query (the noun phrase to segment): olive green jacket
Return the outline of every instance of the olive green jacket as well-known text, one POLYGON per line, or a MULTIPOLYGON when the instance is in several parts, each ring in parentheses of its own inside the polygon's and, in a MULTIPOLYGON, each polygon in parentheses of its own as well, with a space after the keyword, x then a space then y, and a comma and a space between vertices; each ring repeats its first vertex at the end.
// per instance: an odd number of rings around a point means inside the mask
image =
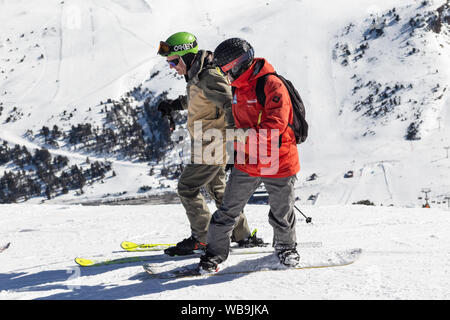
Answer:
POLYGON ((232 97, 231 88, 225 77, 220 74, 211 64, 212 58, 212 53, 208 51, 200 50, 197 55, 186 77, 187 81, 187 96, 180 96, 181 103, 188 112, 187 126, 191 137, 191 159, 193 163, 216 165, 225 165, 227 160, 225 127, 234 127, 234 121, 231 109, 231 105, 232 97), (222 136, 220 140, 212 136, 218 136, 219 131, 222 136))

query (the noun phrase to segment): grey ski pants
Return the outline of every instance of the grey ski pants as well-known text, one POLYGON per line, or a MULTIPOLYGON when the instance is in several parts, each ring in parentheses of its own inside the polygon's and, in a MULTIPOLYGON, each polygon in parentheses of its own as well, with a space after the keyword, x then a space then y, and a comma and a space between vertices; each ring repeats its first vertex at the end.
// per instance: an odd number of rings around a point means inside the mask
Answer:
POLYGON ((226 260, 229 254, 230 242, 230 238, 233 227, 244 207, 247 203, 250 197, 262 182, 264 184, 269 196, 270 211, 269 212, 269 222, 273 229, 273 245, 276 249, 296 247, 296 230, 295 232, 296 220, 295 213, 293 209, 294 203, 294 184, 297 179, 295 175, 284 178, 276 178, 252 177, 245 173, 233 167, 232 172, 227 182, 223 201, 218 210, 213 214, 208 231, 207 244, 207 251, 215 256, 219 256, 222 260, 226 260))

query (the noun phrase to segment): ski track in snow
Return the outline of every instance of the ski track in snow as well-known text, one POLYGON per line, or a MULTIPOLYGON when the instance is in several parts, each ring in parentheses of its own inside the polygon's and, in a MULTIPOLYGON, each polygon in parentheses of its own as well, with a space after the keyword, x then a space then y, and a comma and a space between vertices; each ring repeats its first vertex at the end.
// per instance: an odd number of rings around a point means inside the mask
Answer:
POLYGON ((386 199, 389 200, 392 202, 394 200, 393 197, 393 193, 391 191, 389 184, 388 177, 386 172, 386 168, 383 162, 382 162, 378 165, 382 168, 383 172, 384 179, 386 187, 386 189, 389 195, 390 195, 390 199, 386 199))
POLYGON ((116 22, 120 29, 126 32, 141 42, 145 43, 149 48, 149 49, 153 49, 155 45, 151 44, 144 39, 143 39, 134 32, 128 28, 124 26, 120 19, 118 15, 111 10, 110 8, 103 6, 98 6, 101 8, 107 11, 114 16, 116 22))
POLYGON ((58 63, 56 75, 56 86, 54 95, 50 99, 49 104, 52 104, 54 100, 55 100, 59 93, 61 85, 61 68, 63 61, 63 44, 64 46, 63 38, 63 20, 64 4, 61 4, 61 8, 59 16, 59 26, 58 30, 59 34, 59 50, 58 63))

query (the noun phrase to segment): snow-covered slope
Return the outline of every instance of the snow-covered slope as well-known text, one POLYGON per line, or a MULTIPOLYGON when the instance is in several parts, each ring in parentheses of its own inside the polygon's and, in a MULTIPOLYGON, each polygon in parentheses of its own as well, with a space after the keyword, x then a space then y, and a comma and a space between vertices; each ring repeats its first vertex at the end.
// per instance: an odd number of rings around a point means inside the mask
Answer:
POLYGON ((348 123, 360 123, 362 135, 381 135, 384 140, 390 139, 397 140, 417 140, 436 130, 439 125, 438 121, 446 104, 446 93, 448 86, 450 57, 448 53, 449 37, 449 26, 439 14, 440 10, 450 17, 450 5, 435 4, 431 6, 427 1, 419 3, 412 3, 405 6, 394 6, 388 10, 373 13, 363 21, 356 24, 350 23, 337 38, 333 56, 338 65, 334 69, 334 75, 339 85, 340 117, 345 118, 348 123), (444 27, 435 27, 440 23, 444 27))
MULTIPOLYGON (((0 204, 0 248, 10 242, 11 246, 0 254, 0 299, 191 299, 331 299, 449 299, 449 226, 450 160, 446 155, 450 133, 448 0, 430 1, 402 0, 319 1, 307 0, 228 1, 90 0, 0 0, 0 164, 0 178, 10 172, 20 175, 31 174, 37 165, 21 165, 7 158, 17 145, 30 151, 48 148, 53 160, 60 156, 85 170, 94 162, 111 163, 112 169, 90 181, 81 189, 74 187, 64 193, 59 189, 27 199, 16 199, 23 204, 0 204), (155 54, 159 42, 180 29, 197 34, 201 48, 213 50, 224 39, 237 36, 245 38, 255 47, 256 55, 267 58, 279 72, 294 82, 306 104, 310 133, 307 142, 299 146, 302 170, 296 187, 297 202, 315 224, 307 225, 299 214, 297 232, 303 262, 311 261, 325 252, 356 247, 363 249, 363 256, 354 264, 344 268, 263 273, 179 281, 156 281, 148 279, 139 263, 84 269, 76 268, 72 258, 102 256, 116 258, 124 256, 119 247, 121 240, 141 242, 176 242, 189 235, 189 227, 181 205, 79 207, 73 203, 140 197, 175 190, 178 163, 187 139, 173 145, 167 142, 168 126, 154 110, 160 95, 174 98, 185 91, 185 81, 168 70, 167 63, 155 54), (121 127, 134 128, 132 141, 116 135, 117 143, 103 149, 98 137, 109 138, 109 128, 118 134, 121 127), (150 160, 141 160, 146 156, 125 153, 127 144, 140 146, 145 137, 153 147, 150 160), (375 203, 376 207, 350 205, 363 199, 375 203), (425 192, 433 209, 422 210, 425 192), (75 134, 91 130, 87 141, 75 134)), ((267 222, 267 206, 249 205, 246 210, 250 225, 268 242, 273 232, 267 222)), ((186 136, 182 117, 178 117, 176 136, 186 136)), ((58 177, 67 172, 67 168, 55 171, 58 177)), ((189 258, 175 265, 197 261, 189 258)))
MULTIPOLYGON (((196 301, 214 299, 229 300, 270 299, 449 299, 450 246, 450 216, 448 211, 433 209, 407 209, 358 206, 307 206, 303 209, 312 219, 313 225, 305 223, 299 214, 297 229, 300 253, 303 265, 316 260, 325 253, 350 248, 362 248, 363 252, 359 260, 350 266, 328 269, 265 272, 206 278, 167 280, 150 279, 139 263, 122 264, 99 267, 78 268, 72 260, 77 256, 89 258, 101 256, 111 258, 157 255, 161 253, 123 253, 119 245, 124 239, 139 242, 172 242, 189 234, 181 205, 90 207, 59 205, 0 205, 2 220, 0 227, 0 240, 11 243, 9 248, 0 254, 0 299, 163 299, 168 300, 187 299, 196 301)), ((258 234, 268 241, 272 238, 272 230, 267 221, 267 210, 264 206, 250 205, 246 211, 250 226, 258 228, 258 234)), ((244 256, 231 256, 227 263, 231 265, 245 261, 255 263, 271 254, 244 256)), ((197 257, 170 262, 166 259, 158 260, 158 264, 175 266, 199 262, 197 257)))
MULTIPOLYGON (((169 150, 158 165, 153 160, 152 169, 146 165, 148 161, 136 163, 137 158, 120 156, 122 151, 98 152, 93 140, 89 140, 90 147, 69 144, 62 136, 49 140, 41 134, 43 125, 52 128, 55 124, 63 133, 70 133, 72 126, 89 123, 92 127, 118 129, 117 124, 108 122, 108 98, 117 101, 126 98, 130 107, 138 109, 137 118, 124 122, 133 128, 135 120, 142 126, 146 137, 155 137, 156 130, 145 123, 144 101, 149 101, 150 110, 155 106, 157 96, 166 92, 171 99, 184 92, 184 81, 171 72, 164 61, 155 54, 159 40, 179 30, 186 30, 196 34, 202 48, 213 49, 224 39, 234 36, 244 37, 254 45, 257 56, 266 57, 278 71, 296 84, 306 104, 311 133, 308 141, 299 147, 302 166, 298 187, 300 203, 333 204, 348 204, 367 199, 379 205, 421 206, 424 202, 418 199, 423 188, 431 188, 430 197, 443 205, 445 195, 449 192, 450 164, 444 147, 448 146, 449 100, 448 1, 422 1, 406 0, 373 2, 364 0, 350 6, 346 1, 321 2, 284 0, 215 3, 213 7, 208 1, 180 2, 173 6, 161 1, 134 0, 125 2, 108 0, 74 1, 3 1, 1 5, 0 51, 1 55, 0 82, 1 123, 0 138, 12 147, 16 144, 33 148, 48 148, 53 155, 64 152, 72 164, 81 164, 87 156, 110 161, 115 174, 84 189, 82 195, 75 189, 64 195, 57 191, 50 202, 98 200, 121 194, 130 197, 169 191, 175 183, 159 173, 180 162, 179 153, 183 146, 169 150), (343 174, 353 170, 353 178, 345 179, 343 174), (314 174, 318 178, 311 182, 307 178, 314 174), (128 94, 138 86, 137 93, 128 94)), ((10 163, 0 171, 20 169, 10 163)), ((40 202, 46 197, 32 197, 27 201, 40 202)))

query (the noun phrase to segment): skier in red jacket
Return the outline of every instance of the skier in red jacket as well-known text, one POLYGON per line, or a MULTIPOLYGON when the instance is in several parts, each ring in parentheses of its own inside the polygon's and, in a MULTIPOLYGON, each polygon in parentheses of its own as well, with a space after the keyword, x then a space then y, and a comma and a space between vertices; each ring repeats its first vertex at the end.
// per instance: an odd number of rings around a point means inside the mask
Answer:
POLYGON ((295 214, 293 210, 294 202, 294 184, 297 179, 296 174, 300 169, 298 152, 294 131, 287 125, 293 121, 293 112, 288 90, 278 77, 271 75, 267 76, 264 90, 266 98, 264 108, 258 101, 256 94, 256 83, 258 78, 276 70, 263 58, 254 58, 254 50, 248 42, 239 38, 231 38, 222 42, 214 51, 214 61, 221 72, 226 75, 233 88, 232 108, 236 128, 247 133, 247 137, 242 141, 236 143, 237 155, 234 166, 227 183, 223 202, 213 216, 209 226, 206 251, 200 260, 200 268, 207 271, 216 270, 219 263, 227 259, 229 252, 231 231, 236 220, 251 196, 262 182, 268 192, 270 205, 269 222, 274 229, 273 245, 281 263, 291 267, 297 265, 300 257, 296 249, 295 214))

